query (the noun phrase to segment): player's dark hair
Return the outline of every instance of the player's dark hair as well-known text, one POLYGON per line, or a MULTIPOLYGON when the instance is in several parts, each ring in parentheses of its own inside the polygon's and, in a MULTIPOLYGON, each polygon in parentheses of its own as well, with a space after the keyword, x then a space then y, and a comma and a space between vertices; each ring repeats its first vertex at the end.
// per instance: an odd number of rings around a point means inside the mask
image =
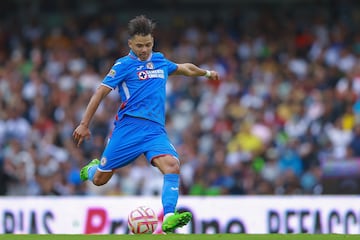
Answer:
POLYGON ((130 21, 128 25, 128 32, 130 36, 131 37, 135 37, 133 36, 138 35, 145 36, 150 34, 152 35, 154 29, 156 24, 151 20, 145 16, 144 15, 140 15, 138 16, 137 16, 131 20, 130 21))

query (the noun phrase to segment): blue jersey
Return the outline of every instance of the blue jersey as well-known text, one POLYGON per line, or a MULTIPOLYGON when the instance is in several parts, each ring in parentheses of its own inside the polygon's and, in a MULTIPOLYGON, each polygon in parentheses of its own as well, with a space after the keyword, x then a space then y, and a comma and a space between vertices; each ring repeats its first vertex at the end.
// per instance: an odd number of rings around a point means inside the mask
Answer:
POLYGON ((158 52, 153 52, 148 61, 140 61, 135 54, 131 51, 128 55, 117 60, 105 78, 103 79, 102 84, 113 89, 117 88, 122 102, 117 115, 118 119, 122 119, 126 115, 147 119, 165 125, 166 83, 169 75, 177 70, 177 65, 173 62, 165 58, 163 54, 158 52))

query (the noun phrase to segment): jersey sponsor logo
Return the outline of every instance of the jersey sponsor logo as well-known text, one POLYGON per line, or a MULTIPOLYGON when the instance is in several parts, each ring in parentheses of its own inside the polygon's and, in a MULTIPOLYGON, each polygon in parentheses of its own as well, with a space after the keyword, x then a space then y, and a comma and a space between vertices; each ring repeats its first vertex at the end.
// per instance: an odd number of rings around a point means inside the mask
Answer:
POLYGON ((149 70, 137 72, 139 73, 137 74, 140 80, 146 80, 152 78, 160 78, 164 79, 165 77, 164 70, 160 69, 156 70, 149 70))
POLYGON ((139 65, 136 69, 136 70, 140 70, 145 66, 142 65, 140 67, 139 65))
POLYGON ((112 69, 108 72, 107 76, 112 77, 114 77, 116 75, 116 71, 113 69, 112 69))
POLYGON ((144 80, 148 79, 148 75, 147 75, 146 71, 140 71, 142 72, 138 72, 138 76, 140 80, 144 80))

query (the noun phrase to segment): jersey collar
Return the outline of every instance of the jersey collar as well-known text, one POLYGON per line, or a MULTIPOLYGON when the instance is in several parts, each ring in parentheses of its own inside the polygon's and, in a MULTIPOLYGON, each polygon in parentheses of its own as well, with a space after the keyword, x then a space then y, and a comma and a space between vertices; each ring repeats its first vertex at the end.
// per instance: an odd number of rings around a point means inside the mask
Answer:
MULTIPOLYGON (((140 60, 132 50, 130 50, 129 55, 128 53, 129 57, 132 57, 130 58, 135 59, 139 61, 141 61, 143 60, 140 60)), ((144 61, 150 61, 152 57, 152 52, 151 52, 148 59, 144 61)))

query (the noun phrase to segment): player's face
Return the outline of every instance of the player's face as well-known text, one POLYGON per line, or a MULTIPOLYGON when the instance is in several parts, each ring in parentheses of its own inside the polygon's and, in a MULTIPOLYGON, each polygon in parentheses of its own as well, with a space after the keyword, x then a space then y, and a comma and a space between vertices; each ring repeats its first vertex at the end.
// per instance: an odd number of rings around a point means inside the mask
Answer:
POLYGON ((145 36, 140 35, 136 35, 130 39, 129 38, 128 44, 129 46, 136 55, 141 61, 144 61, 148 59, 152 51, 153 45, 153 38, 150 34, 145 36))

